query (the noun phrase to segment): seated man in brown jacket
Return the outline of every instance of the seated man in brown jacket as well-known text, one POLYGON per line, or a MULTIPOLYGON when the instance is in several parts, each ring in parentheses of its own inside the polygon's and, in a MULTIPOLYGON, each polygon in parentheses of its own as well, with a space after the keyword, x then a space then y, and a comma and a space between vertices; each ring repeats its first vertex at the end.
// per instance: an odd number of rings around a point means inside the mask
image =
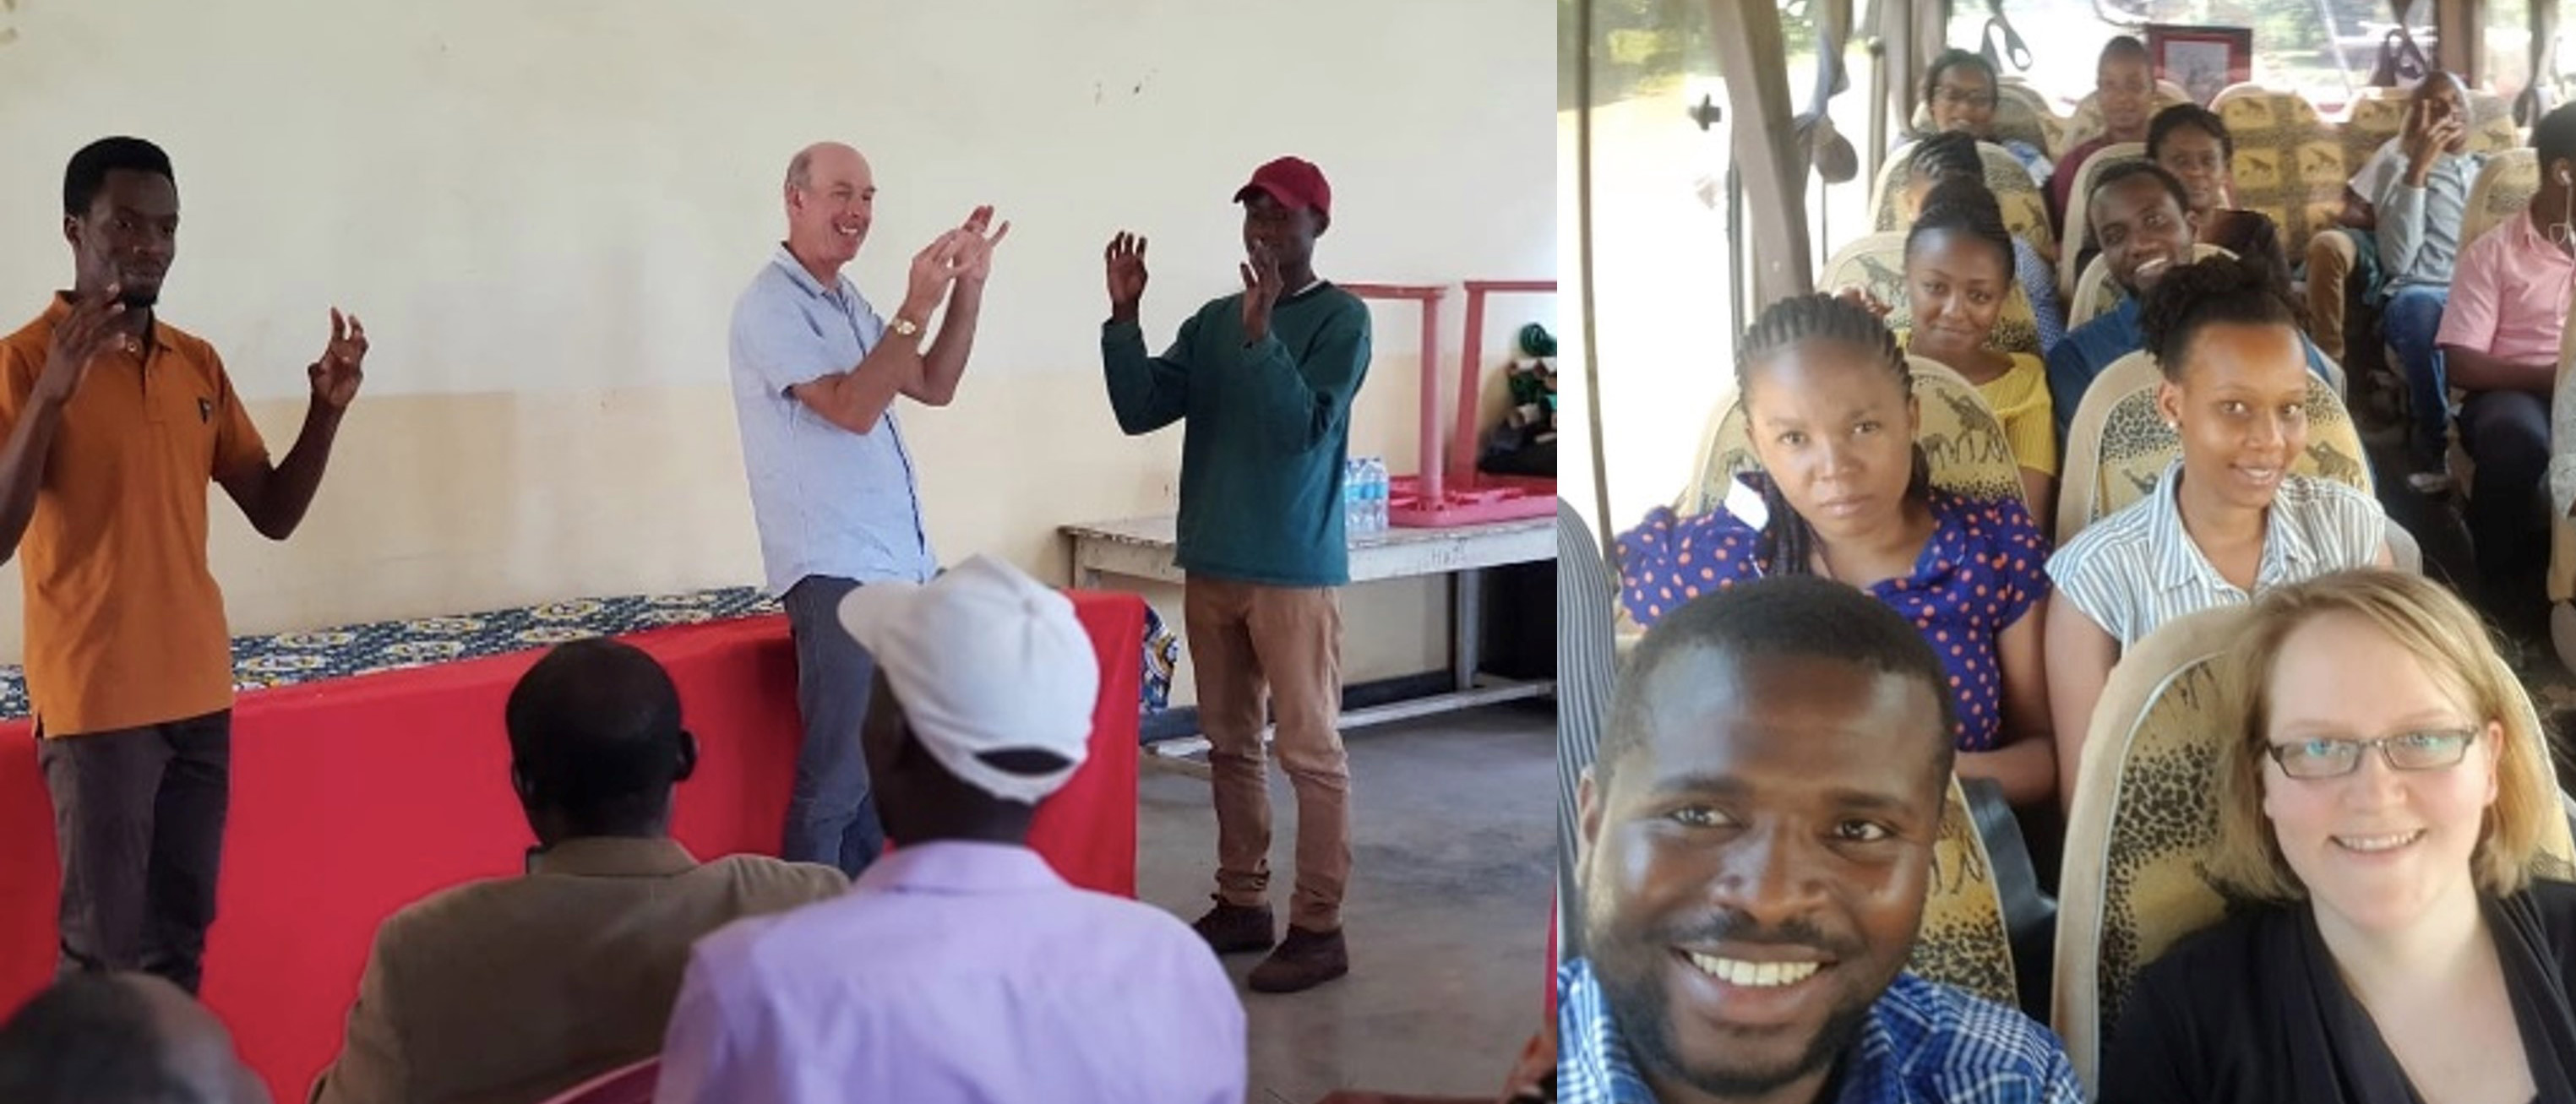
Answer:
POLYGON ((740 854, 701 864, 668 835, 672 788, 695 768, 697 743, 682 727, 677 690, 659 664, 639 649, 602 639, 558 646, 515 686, 505 710, 512 755, 511 778, 538 841, 524 877, 487 880, 438 892, 397 912, 380 927, 351 1013, 343 1052, 314 1088, 313 1101, 337 1104, 527 1104, 658 1052, 693 941, 743 916, 782 911, 844 892, 847 879, 831 867, 740 854))

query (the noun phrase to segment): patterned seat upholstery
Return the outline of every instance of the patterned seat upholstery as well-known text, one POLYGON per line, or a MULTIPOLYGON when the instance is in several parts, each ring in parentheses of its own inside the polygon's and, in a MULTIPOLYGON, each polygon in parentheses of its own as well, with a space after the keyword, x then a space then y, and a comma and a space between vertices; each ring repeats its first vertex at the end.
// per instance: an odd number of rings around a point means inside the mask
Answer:
POLYGON ((2279 229, 2286 257, 2303 258, 2308 240, 2315 232, 2335 225, 2348 176, 2341 137, 2321 119, 2312 104, 2297 93, 2239 85, 2216 99, 2214 107, 2230 131, 2235 148, 2230 163, 2237 207, 2268 215, 2279 229))
MULTIPOLYGON (((2215 773, 2224 726, 2220 659, 2251 616, 2248 606, 2206 610, 2168 623, 2137 643, 2113 670, 2092 719, 2070 809, 2061 883, 2051 1019, 2089 1093, 2095 1090, 2100 1056, 2137 973, 2182 937, 2221 918, 2225 900, 2202 876, 2201 857, 2216 838, 2215 773)), ((2563 872, 2576 854, 2563 819, 2552 818, 2543 844, 2545 869, 2563 872)))
MULTIPOLYGON (((2086 266, 2082 276, 2076 283, 2070 300, 2066 325, 2070 331, 2095 317, 2115 309, 2126 297, 2126 293, 2112 279, 2105 259, 2097 254, 2086 266)), ((2223 247, 2206 243, 2195 243, 2193 260, 2197 261, 2216 256, 2234 258, 2234 254, 2223 247)))
MULTIPOLYGON (((2060 130, 2060 145, 2049 149, 2052 157, 2061 158, 2069 151, 2103 134, 2106 128, 2099 108, 2098 93, 2088 93, 2066 119, 2060 130)), ((2175 82, 2159 80, 2157 86, 2155 98, 2149 109, 2149 115, 2173 105, 2195 101, 2175 82)))
MULTIPOLYGON (((1912 319, 1903 277, 1905 231, 1890 231, 1862 236, 1836 252, 1818 275, 1818 288, 1836 290, 1859 288, 1891 308, 1885 322, 1891 329, 1911 332, 1912 319)), ((2016 283, 2000 310, 1987 346, 2000 352, 2040 354, 2035 310, 2025 290, 2016 283)))
POLYGON ((2095 151, 2075 171, 2075 178, 2068 191, 2064 233, 2067 248, 2057 269, 2061 301, 2071 296, 2077 288, 2074 261, 2082 257, 2085 250, 2092 247, 2092 232, 2089 224, 2091 195, 2095 181, 2113 165, 2146 159, 2145 143, 2114 143, 2095 151))
MULTIPOLYGON (((1920 412, 1917 439, 1926 452, 1934 485, 1963 497, 1982 500, 2023 499, 2020 472, 2000 421, 1973 384, 1947 367, 1923 357, 1910 357, 1914 392, 1920 412)), ((1723 402, 1702 445, 1694 479, 1675 500, 1674 510, 1683 517, 1697 516, 1715 510, 1735 484, 1736 475, 1759 470, 1741 403, 1731 396, 1723 402)))
MULTIPOLYGON (((2152 357, 2142 351, 2121 358, 2089 384, 2070 425, 2057 505, 2056 539, 2061 548, 2087 525, 2148 495, 2169 463, 2180 454, 2179 440, 2155 407, 2161 372, 2152 357)), ((2308 403, 2308 440, 2305 452, 2291 467, 2297 473, 2344 483, 2368 494, 2374 492, 2369 466, 2350 414, 2329 385, 2311 376, 2308 403)))
POLYGON ((1923 917, 1907 968, 1924 979, 1948 984, 2006 1007, 2018 1007, 2017 977, 1994 864, 1977 830, 1968 801, 1955 776, 1947 788, 1944 814, 1934 846, 1931 876, 1923 917))
MULTIPOLYGON (((1986 186, 1996 196, 2007 229, 2016 237, 2030 244, 2044 259, 2057 256, 2056 236, 2048 220, 2046 194, 2017 159, 2000 145, 1979 142, 1986 186)), ((1901 209, 1901 183, 1910 171, 1910 161, 1916 143, 1907 143, 1888 159, 1874 183, 1871 204, 1874 232, 1901 232, 1910 226, 1901 209)))
POLYGON ((2468 198, 2460 240, 2465 245, 2525 210, 2538 190, 2540 172, 2536 150, 2524 146, 2494 154, 2482 167, 2473 184, 2468 198))

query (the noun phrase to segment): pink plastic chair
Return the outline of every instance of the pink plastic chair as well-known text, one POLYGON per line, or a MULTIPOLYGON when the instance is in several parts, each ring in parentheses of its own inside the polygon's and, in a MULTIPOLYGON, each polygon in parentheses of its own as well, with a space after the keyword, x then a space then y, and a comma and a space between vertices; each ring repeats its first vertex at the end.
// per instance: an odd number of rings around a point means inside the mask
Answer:
POLYGON ((548 1099, 544 1104, 651 1104, 658 1084, 659 1060, 658 1056, 600 1075, 548 1099))

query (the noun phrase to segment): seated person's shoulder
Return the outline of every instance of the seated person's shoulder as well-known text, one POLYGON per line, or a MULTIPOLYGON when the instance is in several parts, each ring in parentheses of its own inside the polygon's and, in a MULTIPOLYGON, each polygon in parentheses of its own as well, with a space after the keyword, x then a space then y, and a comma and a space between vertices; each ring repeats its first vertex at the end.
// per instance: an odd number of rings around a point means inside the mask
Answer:
POLYGON ((789 861, 756 854, 733 854, 702 864, 691 875, 720 880, 735 887, 752 907, 786 907, 836 896, 848 890, 849 880, 840 870, 822 864, 789 861))
POLYGON ((2148 546, 2153 529, 2153 512, 2157 507, 2157 499, 2151 493, 2086 525, 2053 556, 2049 565, 2050 574, 2086 569, 2121 560, 2126 556, 2140 554, 2148 546))
POLYGON ((2576 958, 2576 881, 2567 880, 2568 874, 2551 877, 2535 877, 2524 892, 2518 895, 2522 899, 2520 907, 2528 909, 2552 938, 2550 944, 2552 948, 2563 948, 2561 955, 2576 958))
POLYGON ((2364 547, 2335 546, 2324 550, 2337 562, 2374 560, 2385 537, 2384 515, 2379 502, 2370 495, 2337 480, 2311 476, 2295 476, 2285 482, 2279 500, 2313 540, 2351 542, 2358 539, 2364 547))
POLYGON ((1973 498, 1953 494, 1935 487, 1931 495, 1930 506, 1935 516, 1962 526, 1973 540, 1986 545, 2010 544, 2038 534, 2036 523, 2024 502, 2015 497, 1973 498))
POLYGON ((1899 1050, 1892 1056, 1900 1069, 1920 1072, 1916 1079, 1935 1089, 1946 1087, 1985 1093, 2016 1087, 2046 1089, 2073 1075, 2061 1043, 2054 1033, 2021 1012, 1909 974, 1900 975, 1881 998, 1876 1012, 1889 1029, 1889 1041, 1899 1050))
POLYGON ((1751 571, 1751 553, 1759 534, 1755 520, 1737 515, 1737 510, 1761 511, 1763 493, 1739 481, 1728 487, 1725 501, 1707 513, 1684 517, 1669 507, 1654 507, 1639 524, 1618 534, 1616 541, 1621 551, 1620 563, 1633 575, 1649 565, 1659 569, 1708 568, 1710 577, 1700 580, 1698 569, 1690 572, 1694 581, 1732 582, 1736 573, 1751 571))
POLYGON ((2186 935, 2137 972, 2123 1017, 2152 1017, 2162 1034, 2220 1038, 2234 1033, 2234 1026, 2246 1017, 2263 1014, 2258 1001, 2263 979, 2280 973, 2264 964, 2287 961, 2296 955, 2298 926, 2306 922, 2300 909, 2272 904, 2238 904, 2215 923, 2186 935), (2207 983, 2211 977, 2245 978, 2245 984, 2220 986, 2207 983))

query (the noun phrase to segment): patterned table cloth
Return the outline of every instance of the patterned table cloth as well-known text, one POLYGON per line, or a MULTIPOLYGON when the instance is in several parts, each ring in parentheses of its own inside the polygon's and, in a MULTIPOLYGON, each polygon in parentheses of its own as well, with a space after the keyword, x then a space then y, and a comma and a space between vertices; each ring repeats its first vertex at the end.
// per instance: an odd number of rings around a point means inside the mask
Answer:
MULTIPOLYGON (((678 594, 587 598, 481 613, 379 622, 334 629, 236 637, 232 643, 235 687, 247 691, 479 658, 547 647, 577 639, 628 634, 662 627, 782 613, 777 601, 753 587, 735 587, 678 594)), ((1141 710, 1154 713, 1166 707, 1178 640, 1149 608, 1140 661, 1144 673, 1141 710)), ((0 719, 22 719, 30 714, 22 667, 0 665, 0 719)))

